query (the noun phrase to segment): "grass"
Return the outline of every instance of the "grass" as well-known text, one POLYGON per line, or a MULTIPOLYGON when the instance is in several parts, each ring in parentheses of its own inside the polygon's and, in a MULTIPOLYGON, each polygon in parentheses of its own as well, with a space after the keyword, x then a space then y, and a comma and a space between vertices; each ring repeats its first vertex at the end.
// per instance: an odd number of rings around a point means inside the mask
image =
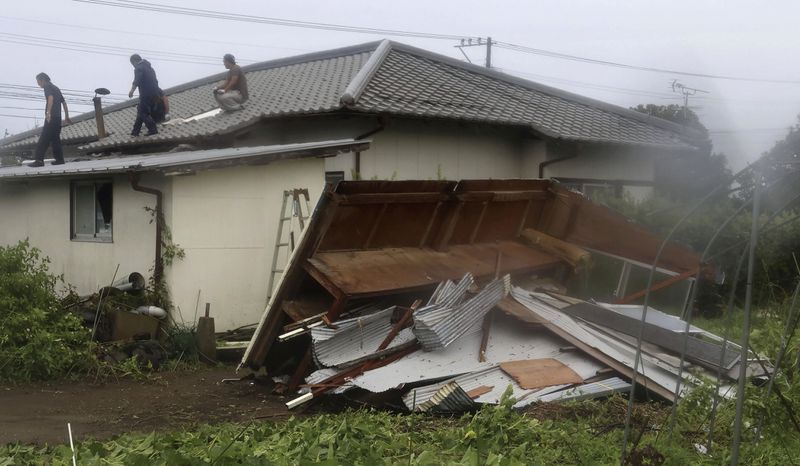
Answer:
MULTIPOLYGON (((190 430, 160 434, 132 434, 101 442, 89 440, 79 441, 76 445, 79 465, 161 465, 238 464, 271 465, 275 464, 378 465, 382 464, 447 465, 619 464, 625 401, 622 397, 603 401, 590 401, 558 405, 539 405, 526 412, 512 411, 510 398, 498 407, 487 407, 477 412, 458 417, 435 417, 427 415, 401 415, 371 410, 348 411, 338 414, 326 414, 281 422, 258 422, 204 426, 190 430)), ((695 403, 687 403, 681 413, 680 432, 668 438, 663 429, 668 408, 658 404, 639 405, 635 413, 634 438, 642 464, 657 464, 662 457, 665 465, 698 465, 727 464, 729 451, 728 405, 722 409, 719 443, 710 455, 698 452, 694 444, 704 441, 695 403)), ((743 449, 742 464, 776 465, 791 464, 792 457, 800 448, 798 436, 776 436, 778 426, 768 425, 767 438, 758 446, 749 435, 743 449)), ((0 448, 0 465, 35 464, 67 465, 71 463, 71 450, 65 445, 42 448, 10 444, 0 448)))

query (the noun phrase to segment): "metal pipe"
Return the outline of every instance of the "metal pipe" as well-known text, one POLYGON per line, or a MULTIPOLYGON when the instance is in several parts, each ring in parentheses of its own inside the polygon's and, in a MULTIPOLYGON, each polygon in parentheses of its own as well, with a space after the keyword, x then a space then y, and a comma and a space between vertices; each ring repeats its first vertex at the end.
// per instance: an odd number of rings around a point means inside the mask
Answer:
MULTIPOLYGON (((689 337, 689 330, 692 324, 692 314, 691 310, 697 297, 697 291, 700 285, 700 278, 701 268, 699 268, 695 277, 695 284, 691 290, 689 299, 683 311, 683 317, 686 321, 685 332, 678 370, 678 379, 675 385, 675 402, 672 407, 668 432, 671 435, 674 428, 677 414, 678 397, 682 383, 683 365, 685 359, 689 337)), ((720 225, 708 241, 702 255, 700 257, 700 264, 705 263, 709 256, 712 247, 719 237, 719 236, 730 224, 753 200, 754 196, 751 196, 732 214, 720 225)), ((736 280, 738 282, 745 251, 743 251, 736 268, 736 272, 732 289, 734 294, 736 289, 736 280)), ((720 367, 723 363, 728 336, 727 331, 723 340, 722 357, 720 361, 720 367)), ((800 197, 800 194, 789 200, 789 201, 775 213, 780 212, 790 204, 800 197)), ((722 370, 719 368, 717 376, 717 390, 719 390, 719 380, 722 375, 722 370)), ((732 300, 728 307, 730 312, 733 306, 732 300)), ((711 447, 709 444, 706 451, 711 451, 711 447)), ((767 222, 761 228, 766 227, 767 222)), ((775 217, 770 217, 770 221, 775 217)))
MULTIPOLYGON (((697 209, 731 183, 753 168, 751 164, 738 172, 734 175, 718 185, 710 191, 690 208, 688 213, 678 220, 662 241, 656 254, 653 261, 648 278, 642 311, 639 334, 637 338, 636 350, 632 375, 630 394, 627 406, 623 439, 621 458, 621 464, 626 464, 627 447, 630 434, 630 423, 632 414, 634 397, 637 379, 637 375, 641 358, 641 348, 646 317, 654 276, 661 256, 667 244, 680 226, 690 217, 695 213, 697 209)), ((757 162, 763 161, 760 158, 757 162)))
POLYGON ((104 124, 104 118, 101 101, 101 97, 95 96, 92 100, 94 105, 98 139, 105 138, 107 135, 104 124))
MULTIPOLYGON (((690 296, 683 312, 686 323, 684 331, 685 333, 678 368, 678 374, 675 391, 675 401, 672 406, 668 431, 670 437, 675 426, 680 390, 682 383, 683 368, 688 347, 688 339, 691 326, 692 316, 692 311, 700 283, 699 279, 702 271, 702 266, 706 259, 710 250, 723 230, 750 204, 750 199, 743 204, 719 226, 707 243, 705 248, 701 256, 700 263, 695 278, 694 285, 690 291, 690 296)), ((723 346, 723 354, 725 350, 723 346)))
MULTIPOLYGON (((774 382, 779 372, 782 361, 785 355, 785 352, 797 325, 797 321, 795 315, 797 308, 797 299, 800 292, 800 281, 798 281, 792 297, 791 303, 788 312, 786 325, 783 333, 779 350, 775 360, 774 369, 769 379, 766 390, 765 399, 769 399, 772 391, 774 382)), ((759 441, 765 415, 761 414, 756 432, 756 442, 759 441)))
MULTIPOLYGON (((732 323, 735 297, 740 274, 748 250, 747 245, 744 245, 739 256, 733 276, 732 283, 727 310, 726 322, 720 361, 720 367, 724 360, 730 330, 732 323)), ((710 415, 707 444, 707 452, 711 452, 716 417, 716 413, 719 402, 719 391, 721 383, 722 371, 721 366, 717 372, 717 378, 713 398, 712 407, 710 415)), ((779 208, 775 210, 760 228, 760 233, 764 234, 769 231, 767 228, 777 217, 782 212, 790 205, 800 198, 800 193, 786 202, 779 208)))
MULTIPOLYGON (((353 139, 360 140, 364 139, 384 130, 386 127, 385 117, 380 116, 377 118, 378 122, 378 127, 375 128, 360 135, 358 135, 353 139)), ((355 153, 354 168, 355 172, 360 178, 361 170, 361 151, 356 151, 355 153)))
POLYGON ((755 265, 755 252, 758 240, 758 221, 761 193, 761 176, 759 172, 756 177, 755 192, 752 211, 752 218, 745 297, 744 318, 741 341, 741 350, 739 378, 737 389, 737 396, 733 443, 731 455, 731 466, 739 465, 739 457, 745 395, 745 388, 750 327, 753 281, 755 265))
POLYGON ((538 177, 542 180, 544 177, 544 171, 547 166, 564 161, 575 158, 579 155, 576 153, 565 156, 543 161, 543 162, 539 163, 538 168, 538 177))
POLYGON ((156 228, 155 241, 154 278, 158 284, 163 278, 163 273, 164 267, 162 255, 162 248, 163 196, 162 191, 154 188, 144 187, 139 184, 140 179, 140 175, 136 173, 129 173, 129 180, 134 191, 142 192, 156 196, 155 219, 156 228))
POLYGON ((713 394, 711 411, 709 415, 709 425, 706 451, 710 454, 712 447, 716 418, 716 414, 719 403, 719 393, 722 377, 722 367, 729 339, 729 336, 732 325, 735 299, 738 281, 743 264, 746 256, 747 248, 743 248, 742 252, 737 263, 732 283, 727 310, 725 329, 722 344, 722 350, 720 356, 720 366, 717 371, 714 394, 713 394))

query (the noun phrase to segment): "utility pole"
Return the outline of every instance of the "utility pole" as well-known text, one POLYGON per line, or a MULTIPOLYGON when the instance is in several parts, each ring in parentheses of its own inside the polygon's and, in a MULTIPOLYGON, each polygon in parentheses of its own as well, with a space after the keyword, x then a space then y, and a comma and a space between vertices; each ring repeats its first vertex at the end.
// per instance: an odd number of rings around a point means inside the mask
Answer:
POLYGON ((492 46, 495 43, 490 36, 486 38, 477 38, 475 39, 471 38, 461 39, 460 44, 455 46, 455 47, 459 49, 469 63, 473 63, 470 59, 466 54, 462 48, 468 47, 481 46, 486 46, 485 68, 492 68, 491 62, 491 58, 492 46))
POLYGON ((491 37, 487 37, 486 48, 486 56, 485 67, 487 68, 491 68, 491 55, 492 41, 491 37))
POLYGON ((676 80, 673 80, 671 85, 673 92, 677 92, 683 94, 683 114, 684 126, 688 121, 688 101, 690 96, 693 96, 699 92, 702 93, 708 93, 708 91, 687 87, 681 83, 676 80))

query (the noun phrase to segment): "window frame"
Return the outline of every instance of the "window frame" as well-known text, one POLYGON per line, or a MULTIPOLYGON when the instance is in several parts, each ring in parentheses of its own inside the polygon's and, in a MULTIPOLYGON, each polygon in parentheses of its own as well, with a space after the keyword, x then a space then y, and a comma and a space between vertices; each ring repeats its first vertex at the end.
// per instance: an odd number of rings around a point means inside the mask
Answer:
POLYGON ((85 179, 81 180, 70 180, 70 241, 79 242, 113 243, 113 235, 114 229, 113 225, 114 193, 114 184, 112 179, 85 179), (95 202, 94 211, 94 217, 96 222, 97 211, 98 207, 97 202, 97 197, 98 187, 103 184, 107 184, 111 185, 112 218, 110 232, 108 233, 96 233, 96 223, 94 234, 81 234, 76 231, 77 195, 76 196, 78 186, 94 186, 94 198, 95 202))

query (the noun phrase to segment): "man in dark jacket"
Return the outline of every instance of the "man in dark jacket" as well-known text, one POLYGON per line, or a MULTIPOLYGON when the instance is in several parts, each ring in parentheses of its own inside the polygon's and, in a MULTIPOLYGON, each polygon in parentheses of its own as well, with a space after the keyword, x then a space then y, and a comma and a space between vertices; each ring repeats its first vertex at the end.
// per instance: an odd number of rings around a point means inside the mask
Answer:
POLYGON ((137 109, 137 116, 132 131, 131 136, 139 136, 143 122, 148 130, 147 135, 153 135, 158 133, 156 125, 152 115, 157 100, 160 99, 158 82, 155 71, 147 60, 143 60, 137 53, 130 56, 130 61, 134 68, 134 78, 131 89, 128 96, 132 99, 134 91, 138 88, 139 92, 139 103, 137 109))
POLYGON ((46 101, 46 114, 45 121, 35 152, 35 161, 29 166, 36 167, 44 166, 44 155, 48 147, 52 147, 53 156, 55 160, 51 165, 57 165, 64 164, 63 152, 60 140, 62 121, 61 108, 63 105, 64 113, 64 122, 68 124, 70 123, 68 108, 66 103, 59 88, 52 83, 49 76, 45 73, 40 73, 36 76, 37 84, 44 89, 44 93, 46 101))

